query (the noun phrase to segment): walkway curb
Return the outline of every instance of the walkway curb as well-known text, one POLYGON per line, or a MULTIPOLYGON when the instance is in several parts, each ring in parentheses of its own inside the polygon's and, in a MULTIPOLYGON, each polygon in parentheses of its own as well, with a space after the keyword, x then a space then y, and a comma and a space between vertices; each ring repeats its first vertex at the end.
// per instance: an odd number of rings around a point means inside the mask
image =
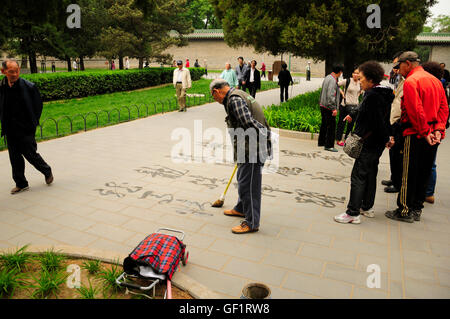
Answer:
MULTIPOLYGON (((304 132, 288 130, 284 129, 278 129, 279 131, 279 135, 282 137, 294 138, 298 139, 309 140, 318 140, 318 138, 319 134, 315 133, 304 132)), ((271 129, 276 129, 278 128, 271 127, 271 129)))
MULTIPOLYGON (((123 266, 123 259, 129 255, 126 255, 111 251, 94 249, 90 248, 64 245, 54 245, 52 246, 28 246, 26 251, 27 253, 40 254, 45 252, 51 250, 57 254, 59 254, 74 258, 93 260, 99 260, 102 262, 123 266)), ((205 286, 199 283, 181 271, 181 266, 173 278, 172 283, 175 287, 187 292, 195 299, 220 299, 221 297, 205 286)), ((18 248, 15 249, 8 248, 4 249, 0 249, 0 254, 15 252, 18 248)))

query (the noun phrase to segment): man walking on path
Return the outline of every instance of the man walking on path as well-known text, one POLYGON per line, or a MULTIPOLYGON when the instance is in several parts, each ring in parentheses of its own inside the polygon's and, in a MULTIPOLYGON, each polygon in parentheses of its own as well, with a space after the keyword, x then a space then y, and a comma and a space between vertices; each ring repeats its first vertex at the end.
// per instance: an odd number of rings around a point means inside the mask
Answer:
POLYGON ((270 128, 264 116, 263 110, 256 100, 247 93, 229 86, 227 81, 220 79, 216 79, 210 85, 210 90, 212 95, 216 101, 224 105, 227 115, 226 120, 229 131, 232 138, 234 149, 234 158, 238 165, 237 176, 239 200, 233 209, 224 211, 224 215, 231 216, 243 217, 246 219, 239 225, 232 228, 232 232, 236 234, 255 232, 259 230, 261 203, 262 181, 262 170, 265 160, 270 157, 272 148, 270 138, 270 128))
POLYGON ((320 106, 322 118, 318 141, 318 146, 320 147, 324 146, 325 150, 333 152, 339 151, 334 147, 337 109, 340 101, 340 91, 338 85, 338 79, 343 71, 343 65, 333 65, 332 73, 325 77, 322 85, 322 89, 320 99, 320 106))
POLYGON ((239 57, 238 60, 238 65, 236 68, 236 73, 238 80, 238 88, 244 91, 246 91, 246 84, 245 79, 248 69, 247 63, 246 65, 244 62, 244 61, 243 57, 239 57))
POLYGON ((29 184, 25 176, 25 163, 24 158, 45 176, 45 181, 49 186, 53 181, 53 177, 51 168, 37 152, 37 146, 35 138, 35 133, 42 112, 43 106, 39 91, 34 84, 24 79, 20 78, 20 68, 17 61, 8 59, 2 63, 2 67, 1 71, 5 76, 0 84, 0 108, 1 136, 5 136, 12 168, 12 175, 16 185, 11 191, 11 194, 16 194, 29 188, 29 184))
POLYGON ((399 72, 405 79, 403 87, 403 98, 401 102, 401 116, 400 121, 404 137, 402 183, 397 199, 398 208, 384 213, 388 218, 411 223, 419 220, 422 212, 426 189, 438 146, 445 135, 445 127, 449 111, 444 90, 440 81, 432 75, 424 70, 416 53, 412 51, 408 51, 401 54, 395 67, 399 67, 399 72))
POLYGON ((235 72, 232 68, 231 70, 231 66, 229 62, 227 62, 225 66, 225 70, 221 73, 220 78, 226 80, 230 86, 231 87, 239 88, 238 87, 238 80, 235 72))
POLYGON ((177 62, 177 67, 174 71, 173 76, 173 84, 176 90, 176 93, 179 106, 179 112, 186 112, 186 90, 191 88, 191 80, 190 71, 186 68, 183 67, 183 63, 180 59, 177 62))

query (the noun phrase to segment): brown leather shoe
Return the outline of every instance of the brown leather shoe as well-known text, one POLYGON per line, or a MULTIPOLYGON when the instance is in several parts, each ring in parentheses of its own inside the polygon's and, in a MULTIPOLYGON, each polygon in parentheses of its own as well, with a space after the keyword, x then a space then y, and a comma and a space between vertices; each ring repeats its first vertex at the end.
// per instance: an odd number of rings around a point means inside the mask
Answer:
POLYGON ((425 197, 425 201, 431 204, 434 204, 435 200, 434 196, 432 195, 433 196, 429 196, 425 197))
POLYGON ((245 217, 245 215, 244 214, 237 211, 233 209, 229 209, 231 210, 226 210, 224 211, 224 215, 230 216, 241 217, 245 217))
POLYGON ((51 175, 45 178, 45 181, 47 185, 49 185, 53 182, 54 178, 52 174, 51 175))
POLYGON ((13 195, 29 189, 29 186, 27 186, 23 188, 15 187, 11 190, 11 194, 13 195))
POLYGON ((238 234, 242 234, 247 233, 256 232, 260 229, 257 228, 253 229, 252 230, 249 226, 246 221, 244 221, 238 226, 236 226, 232 228, 232 233, 238 234))

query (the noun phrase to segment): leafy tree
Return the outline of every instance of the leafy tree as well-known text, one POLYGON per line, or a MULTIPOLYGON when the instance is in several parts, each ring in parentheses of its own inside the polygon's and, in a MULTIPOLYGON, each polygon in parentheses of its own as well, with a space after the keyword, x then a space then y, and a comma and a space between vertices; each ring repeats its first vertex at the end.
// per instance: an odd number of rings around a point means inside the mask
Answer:
POLYGON ((438 15, 437 17, 432 20, 432 27, 431 27, 434 32, 441 33, 450 32, 450 16, 448 15, 438 15))
POLYGON ((416 35, 421 32, 426 19, 429 14, 429 7, 435 4, 435 0, 411 0, 407 2, 400 0, 384 1, 380 3, 381 13, 381 28, 368 28, 367 19, 371 13, 367 13, 367 7, 374 2, 370 0, 314 0, 310 1, 284 0, 266 0, 246 2, 235 0, 211 0, 217 17, 222 21, 226 42, 231 46, 236 47, 247 45, 253 46, 257 52, 269 52, 274 55, 288 52, 296 56, 308 57, 316 61, 325 59, 327 75, 331 70, 333 63, 343 63, 345 67, 344 75, 349 76, 354 66, 366 60, 373 59, 381 61, 391 60, 393 54, 399 50, 412 49, 416 46, 416 35))
POLYGON ((192 22, 193 27, 196 29, 218 29, 222 28, 220 20, 216 18, 214 13, 214 9, 209 0, 188 0, 186 4, 187 10, 186 15, 192 22))

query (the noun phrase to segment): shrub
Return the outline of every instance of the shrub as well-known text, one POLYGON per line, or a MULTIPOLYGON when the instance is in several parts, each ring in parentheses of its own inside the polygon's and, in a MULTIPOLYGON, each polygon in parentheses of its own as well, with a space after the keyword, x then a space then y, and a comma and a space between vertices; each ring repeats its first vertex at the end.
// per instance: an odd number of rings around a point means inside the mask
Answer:
MULTIPOLYGON (((34 83, 40 91, 43 101, 77 98, 115 92, 133 90, 172 82, 173 72, 174 68, 150 68, 143 69, 104 71, 61 72, 56 73, 34 74, 25 74, 20 76, 34 83)), ((191 77, 193 81, 200 79, 205 71, 203 68, 190 68, 191 77)))
POLYGON ((319 101, 321 89, 300 95, 278 105, 273 105, 264 109, 265 116, 270 126, 285 129, 306 132, 315 133, 319 132, 321 121, 321 115, 319 105, 319 101))

